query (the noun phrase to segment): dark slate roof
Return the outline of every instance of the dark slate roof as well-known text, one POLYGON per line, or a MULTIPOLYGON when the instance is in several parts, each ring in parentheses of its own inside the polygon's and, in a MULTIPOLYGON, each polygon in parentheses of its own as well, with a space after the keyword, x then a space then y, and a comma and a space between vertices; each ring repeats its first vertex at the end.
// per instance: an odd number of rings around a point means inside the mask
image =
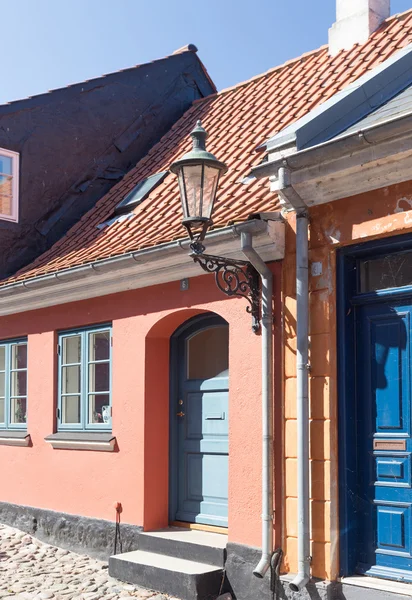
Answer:
POLYGON ((382 106, 344 131, 343 134, 346 135, 353 133, 359 130, 364 130, 370 127, 382 124, 390 120, 394 120, 404 116, 412 114, 412 86, 409 87, 382 106))
POLYGON ((0 277, 13 273, 33 260, 57 241, 149 151, 191 105, 193 101, 215 92, 215 87, 198 57, 194 46, 190 45, 167 57, 60 89, 0 106, 0 147, 20 152, 20 224, 0 222, 0 277))

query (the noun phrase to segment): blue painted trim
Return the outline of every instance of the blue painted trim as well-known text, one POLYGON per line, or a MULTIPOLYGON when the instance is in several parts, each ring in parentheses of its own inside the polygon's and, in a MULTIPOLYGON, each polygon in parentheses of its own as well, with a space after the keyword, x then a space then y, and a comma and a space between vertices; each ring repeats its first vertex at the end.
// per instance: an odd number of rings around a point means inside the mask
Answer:
MULTIPOLYGON (((112 324, 103 324, 105 325, 93 326, 58 332, 58 346, 59 350, 58 363, 58 405, 57 431, 112 431, 112 417, 108 424, 98 424, 88 423, 88 398, 90 394, 89 389, 89 365, 97 361, 89 361, 89 334, 105 331, 110 331, 109 358, 109 405, 112 409, 112 324), (81 362, 72 364, 80 366, 81 377, 80 398, 80 406, 81 416, 80 423, 76 424, 72 423, 68 424, 62 423, 62 369, 63 339, 80 335, 81 343, 81 362)), ((63 394, 67 396, 71 395, 76 396, 80 394, 63 394)), ((101 395, 97 393, 94 395, 101 395)))
POLYGON ((356 448, 352 441, 357 438, 356 394, 355 335, 355 306, 373 302, 412 295, 412 286, 369 293, 359 294, 359 280, 357 264, 359 259, 376 257, 404 250, 412 250, 412 235, 406 234, 359 244, 338 250, 337 255, 337 342, 338 408, 338 428, 339 450, 338 456, 339 476, 340 561, 340 576, 354 575, 357 564, 357 519, 356 508, 351 500, 357 496, 356 476, 357 472, 356 455, 356 448))
POLYGON ((182 346, 186 338, 191 335, 209 327, 219 325, 228 325, 228 323, 221 317, 213 313, 205 313, 191 318, 181 325, 172 335, 170 339, 170 353, 169 368, 170 378, 169 419, 169 521, 172 522, 176 520, 176 515, 178 507, 178 435, 177 430, 178 422, 176 416, 176 406, 179 394, 179 383, 182 373, 184 365, 181 359, 182 351, 182 346))
POLYGON ((387 102, 410 85, 412 81, 412 45, 409 45, 366 74, 297 121, 268 140, 264 145, 267 151, 272 151, 290 143, 295 143, 298 151, 324 142, 338 135, 387 102))
MULTIPOLYGON (((4 411, 5 421, 0 424, 0 428, 5 429, 14 430, 27 431, 27 418, 25 424, 19 424, 11 423, 10 417, 11 405, 11 375, 12 371, 11 366, 11 346, 18 344, 25 344, 28 349, 28 343, 27 338, 12 338, 14 339, 2 340, 0 342, 0 346, 5 346, 5 400, 4 411)), ((26 387, 28 382, 28 366, 26 369, 26 387)), ((28 413, 28 395, 26 394, 27 409, 28 413)))

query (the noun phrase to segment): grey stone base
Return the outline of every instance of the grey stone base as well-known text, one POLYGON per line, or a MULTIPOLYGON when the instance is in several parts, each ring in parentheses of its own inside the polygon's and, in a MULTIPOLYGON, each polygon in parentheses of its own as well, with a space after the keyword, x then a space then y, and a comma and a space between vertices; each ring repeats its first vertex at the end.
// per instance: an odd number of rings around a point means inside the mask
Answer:
POLYGON ((259 562, 261 554, 260 550, 242 545, 229 543, 227 549, 226 573, 229 587, 235 600, 363 600, 406 600, 406 596, 395 593, 341 583, 317 580, 312 580, 301 592, 292 592, 288 586, 294 577, 293 575, 281 576, 276 583, 276 595, 271 590, 271 583, 270 572, 262 579, 258 579, 253 574, 253 570, 259 562))
POLYGON ((227 578, 234 597, 238 600, 273 600, 274 596, 277 600, 293 599, 312 600, 333 600, 333 584, 329 582, 319 581, 311 581, 306 588, 298 593, 292 592, 289 587, 289 583, 294 577, 280 577, 275 584, 276 596, 271 589, 271 577, 269 571, 262 580, 253 575, 253 571, 261 557, 261 553, 259 549, 249 547, 238 544, 229 543, 227 547, 227 555, 226 568, 227 578))
MULTIPOLYGON (((311 581, 303 591, 294 593, 288 587, 293 576, 281 576, 276 585, 276 596, 271 590, 269 573, 262 579, 258 579, 252 573, 260 558, 260 550, 238 544, 229 543, 227 547, 226 578, 222 591, 230 591, 235 600, 281 600, 405 600, 405 595, 334 582, 311 581)), ((17 528, 30 534, 45 542, 83 554, 89 555, 102 560, 108 560, 114 549, 115 531, 115 522, 78 516, 26 506, 0 502, 0 522, 17 528)), ((122 523, 121 528, 122 552, 129 552, 139 548, 139 540, 142 527, 122 523)))
MULTIPOLYGON (((109 556, 113 554, 115 537, 115 522, 79 516, 31 507, 0 502, 0 523, 15 527, 32 535, 45 542, 76 552, 89 555, 102 560, 108 560, 109 556)), ((121 529, 122 552, 132 551, 138 547, 138 537, 142 528, 134 525, 122 524, 121 529)))

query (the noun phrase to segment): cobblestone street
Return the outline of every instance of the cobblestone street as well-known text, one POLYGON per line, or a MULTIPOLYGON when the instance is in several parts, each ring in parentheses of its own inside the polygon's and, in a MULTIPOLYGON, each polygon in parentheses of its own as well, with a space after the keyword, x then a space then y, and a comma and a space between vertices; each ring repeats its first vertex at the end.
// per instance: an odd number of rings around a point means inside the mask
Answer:
POLYGON ((121 582, 110 577, 108 573, 107 563, 46 544, 16 529, 0 524, 0 600, 31 600, 114 600, 130 598, 160 600, 167 600, 164 595, 121 582))

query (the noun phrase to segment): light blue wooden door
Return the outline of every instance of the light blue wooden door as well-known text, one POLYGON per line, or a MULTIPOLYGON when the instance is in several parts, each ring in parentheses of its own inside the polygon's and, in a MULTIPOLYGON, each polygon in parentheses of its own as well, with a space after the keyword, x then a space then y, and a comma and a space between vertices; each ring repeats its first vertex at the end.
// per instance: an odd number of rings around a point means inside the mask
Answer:
POLYGON ((173 437, 177 446, 174 450, 175 458, 171 475, 175 480, 176 503, 173 520, 214 525, 226 527, 228 515, 228 431, 229 417, 228 394, 229 378, 228 365, 228 325, 216 317, 209 317, 195 322, 179 337, 177 346, 178 358, 178 370, 177 395, 174 403, 172 398, 172 416, 175 433, 173 437))

